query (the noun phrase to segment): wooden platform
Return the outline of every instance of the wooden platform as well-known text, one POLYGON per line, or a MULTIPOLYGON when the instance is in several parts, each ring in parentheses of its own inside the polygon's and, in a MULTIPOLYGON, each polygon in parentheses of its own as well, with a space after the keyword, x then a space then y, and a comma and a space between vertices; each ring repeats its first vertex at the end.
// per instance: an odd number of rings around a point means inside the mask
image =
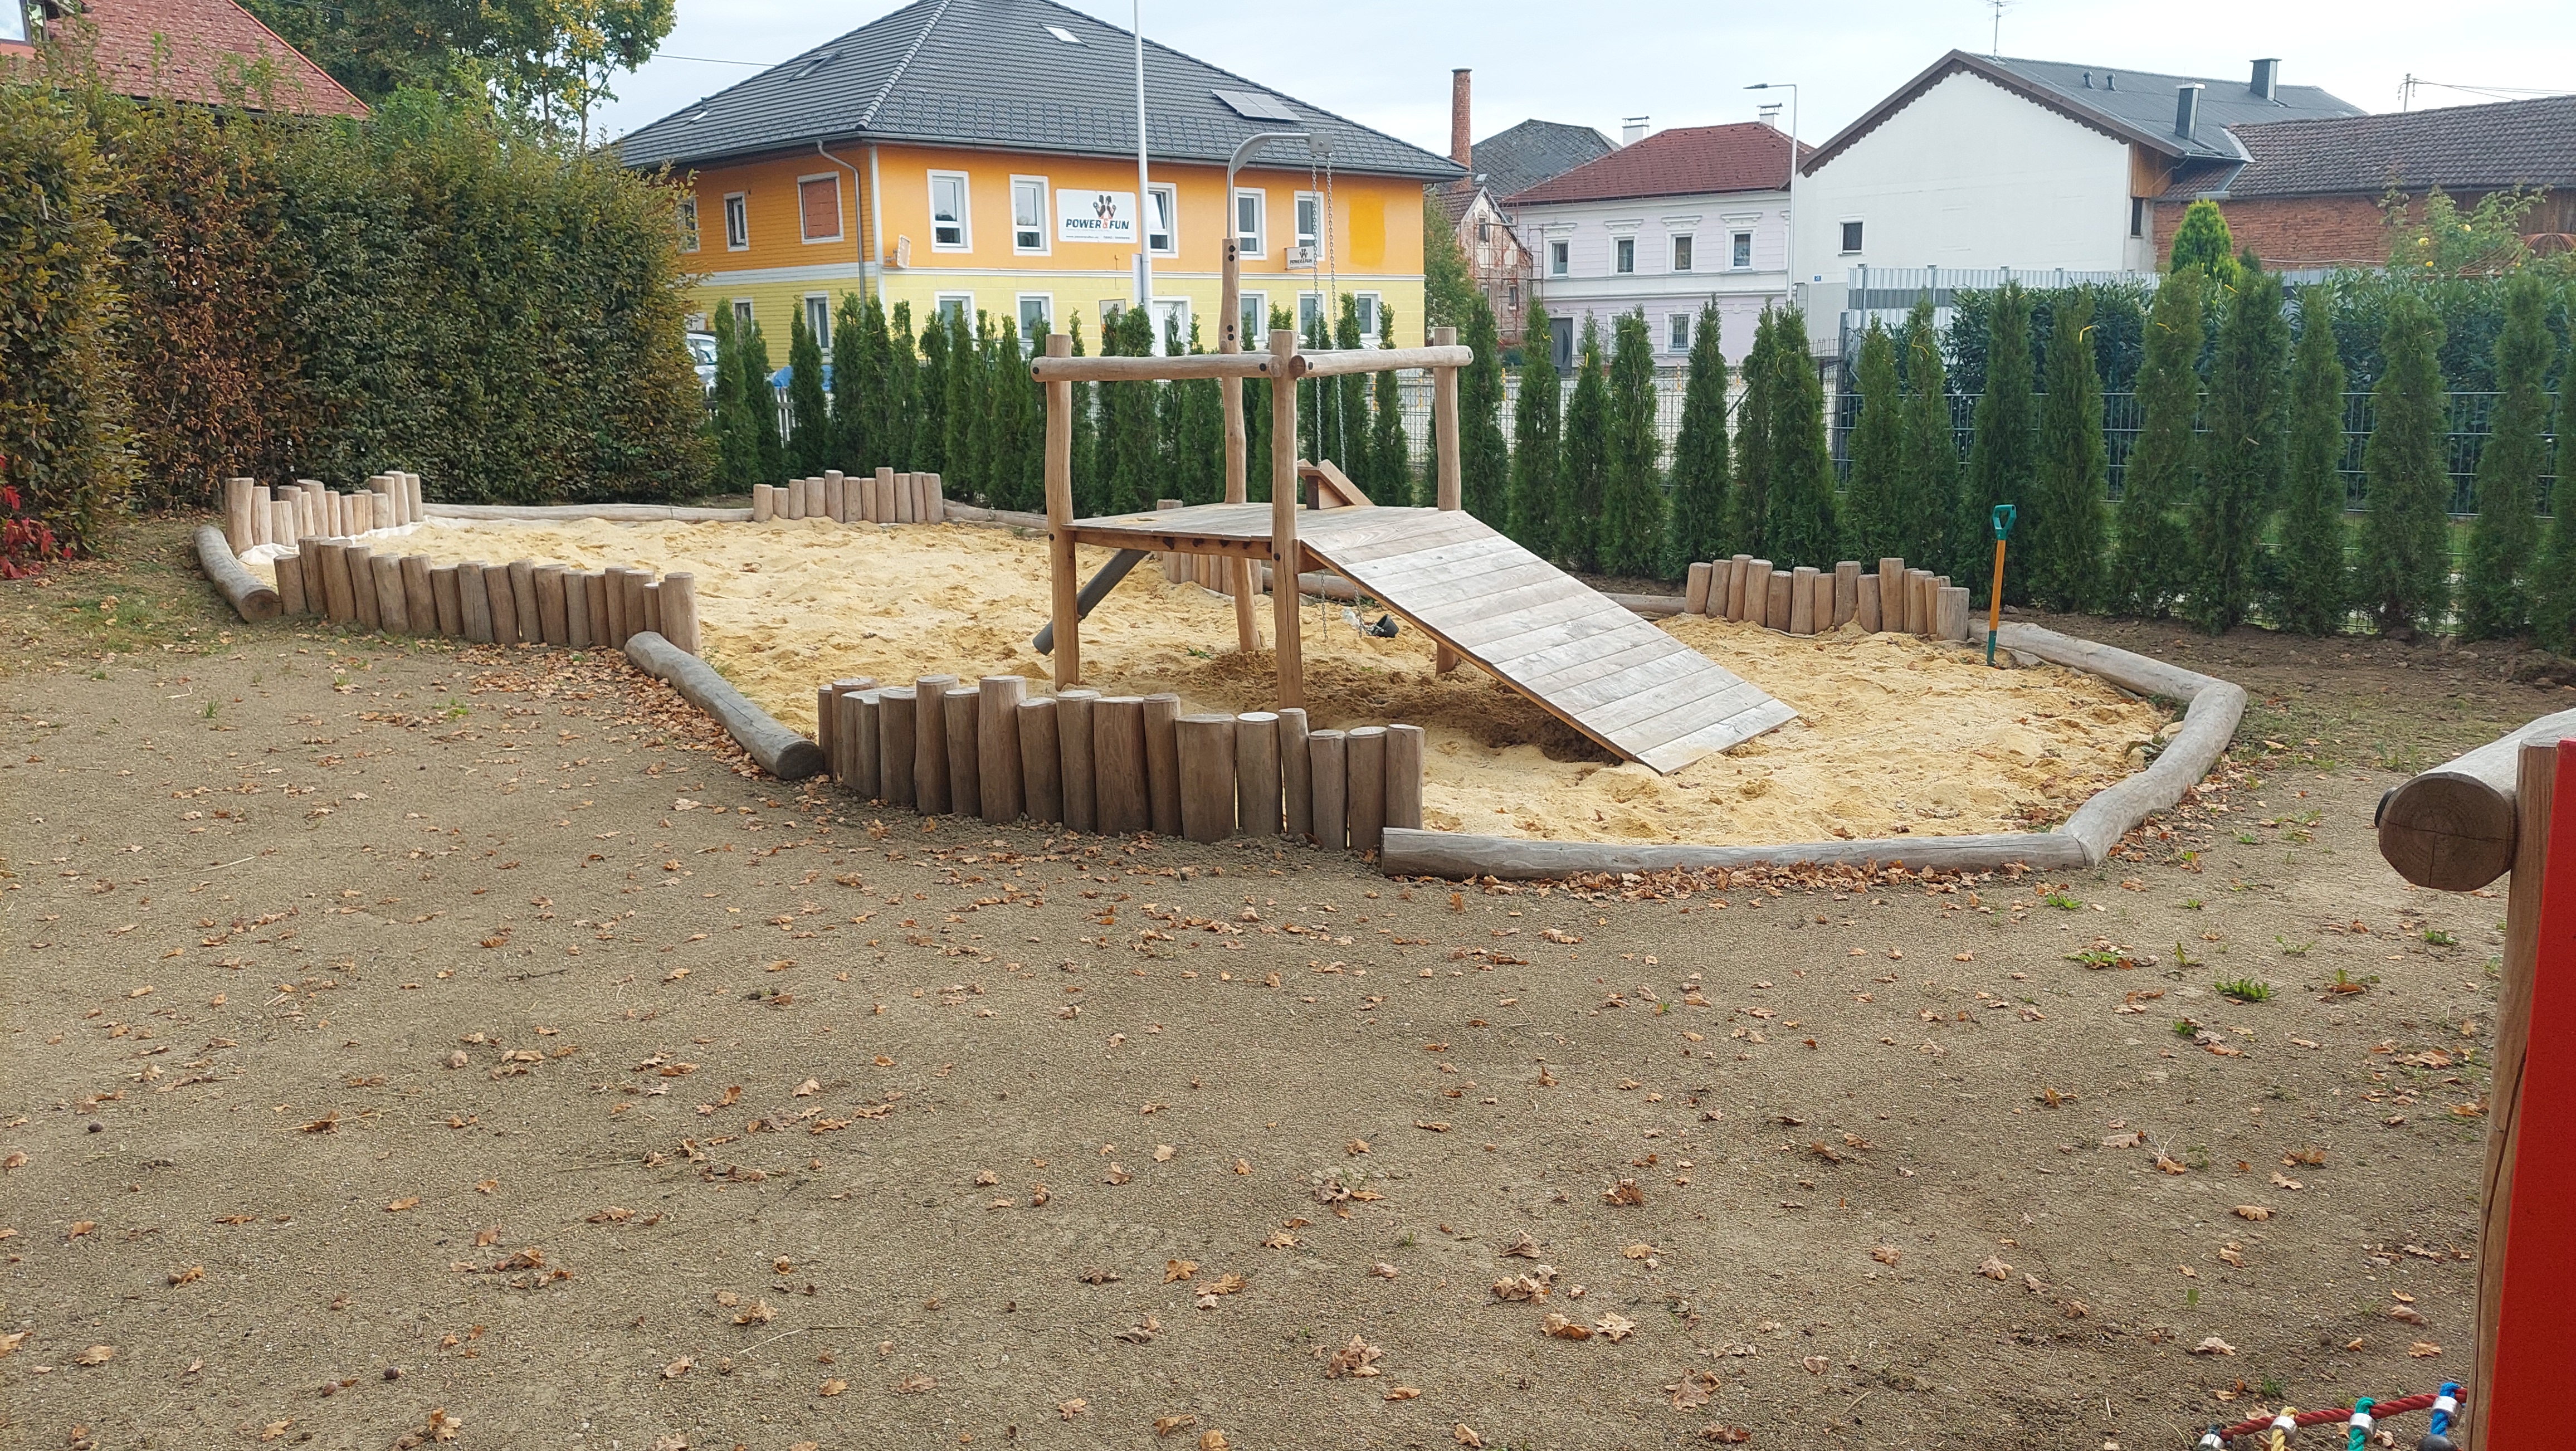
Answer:
MULTIPOLYGON (((1298 512, 1299 572, 1318 568, 1340 574, 1404 619, 1611 751, 1666 775, 1795 718, 1792 709, 1463 512, 1418 508, 1359 507, 1298 512)), ((1202 506, 1074 521, 1074 542, 1113 549, 1164 550, 1270 559, 1272 505, 1262 503, 1202 506)))

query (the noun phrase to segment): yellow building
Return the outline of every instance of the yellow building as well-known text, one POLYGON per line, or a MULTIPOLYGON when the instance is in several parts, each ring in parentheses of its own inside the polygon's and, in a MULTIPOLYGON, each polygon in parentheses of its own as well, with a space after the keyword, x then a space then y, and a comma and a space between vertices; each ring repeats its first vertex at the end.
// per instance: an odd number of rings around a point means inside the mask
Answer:
POLYGON ((1373 341, 1381 308, 1392 310, 1398 344, 1423 339, 1423 185, 1459 175, 1454 163, 1147 42, 1148 205, 1139 207, 1132 36, 1049 0, 923 0, 631 134, 618 144, 626 164, 687 175, 695 192, 694 255, 705 313, 724 306, 759 322, 777 350, 798 308, 829 338, 830 313, 844 292, 909 304, 916 324, 937 309, 1016 319, 1023 335, 1065 329, 1076 316, 1096 349, 1100 318, 1132 303, 1139 243, 1148 251, 1157 319, 1215 347, 1222 245, 1229 220, 1240 230, 1248 347, 1260 347, 1260 307, 1312 311, 1325 293, 1352 295, 1373 341), (1226 197, 1226 166, 1241 142, 1263 132, 1295 133, 1256 150, 1226 197))

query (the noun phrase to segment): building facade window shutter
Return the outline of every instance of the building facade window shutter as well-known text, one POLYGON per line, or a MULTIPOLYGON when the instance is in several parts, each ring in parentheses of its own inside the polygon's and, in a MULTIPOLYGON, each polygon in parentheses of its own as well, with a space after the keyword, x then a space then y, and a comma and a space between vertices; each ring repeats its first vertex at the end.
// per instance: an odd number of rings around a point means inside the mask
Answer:
POLYGON ((837 240, 842 233, 839 185, 837 177, 803 180, 799 184, 799 203, 803 238, 807 241, 837 240))

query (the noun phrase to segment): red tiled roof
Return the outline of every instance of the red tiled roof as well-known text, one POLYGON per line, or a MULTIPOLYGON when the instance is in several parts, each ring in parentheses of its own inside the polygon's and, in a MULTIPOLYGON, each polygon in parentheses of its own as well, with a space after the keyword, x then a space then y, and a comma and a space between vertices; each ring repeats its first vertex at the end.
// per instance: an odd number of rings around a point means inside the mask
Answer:
POLYGON ((87 47, 102 80, 118 93, 210 104, 235 104, 305 115, 365 116, 368 108, 327 73, 233 0, 87 0, 77 18, 53 22, 53 31, 75 47, 87 47), (260 75, 263 60, 271 69, 266 78, 260 75))
POLYGON ((2233 129, 2252 157, 2226 186, 2226 194, 2237 197, 2348 193, 2376 196, 2396 182, 2413 191, 2436 185, 2455 190, 2483 190, 2525 185, 2564 189, 2576 183, 2576 97, 2549 97, 2521 101, 2441 108, 2426 111, 2240 125, 2233 129))
POLYGON ((1749 122, 1713 126, 1676 128, 1656 133, 1506 199, 1510 205, 1774 190, 1786 187, 1790 165, 1789 138, 1770 124, 1749 122))

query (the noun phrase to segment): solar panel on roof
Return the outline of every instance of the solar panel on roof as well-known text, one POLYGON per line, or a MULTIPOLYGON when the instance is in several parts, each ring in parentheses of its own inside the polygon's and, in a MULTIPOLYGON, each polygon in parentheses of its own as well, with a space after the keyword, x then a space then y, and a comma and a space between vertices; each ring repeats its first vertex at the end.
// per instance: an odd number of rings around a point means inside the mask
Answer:
POLYGON ((1050 24, 1044 27, 1058 42, 1071 45, 1083 45, 1084 41, 1064 27, 1050 24))
POLYGON ((1301 119, 1282 102, 1273 97, 1258 93, 1224 89, 1216 89, 1210 93, 1237 113, 1247 119, 1273 121, 1294 122, 1301 119))

